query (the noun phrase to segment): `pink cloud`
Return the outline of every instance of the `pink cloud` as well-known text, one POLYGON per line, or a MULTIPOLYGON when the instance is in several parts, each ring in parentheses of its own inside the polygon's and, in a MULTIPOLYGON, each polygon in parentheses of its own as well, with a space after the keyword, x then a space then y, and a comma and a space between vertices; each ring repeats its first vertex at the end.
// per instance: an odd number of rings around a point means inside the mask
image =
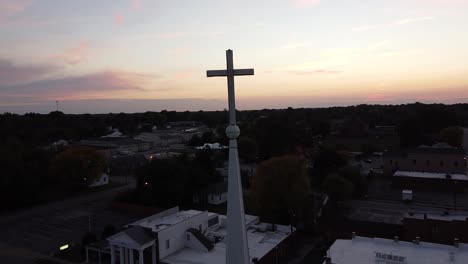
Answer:
POLYGON ((4 22, 5 21, 12 16, 25 10, 33 1, 31 0, 0 0, 0 23, 4 22))
POLYGON ((120 25, 121 25, 125 22, 125 18, 124 15, 120 14, 116 14, 118 15, 115 15, 114 20, 115 24, 120 25))
POLYGON ((298 7, 303 7, 316 6, 320 4, 321 0, 289 0, 292 2, 293 6, 298 7))
POLYGON ((174 74, 174 79, 178 80, 182 79, 186 79, 197 75, 198 72, 194 70, 183 70, 185 71, 180 71, 174 74))
POLYGON ((172 54, 179 56, 185 55, 191 52, 192 52, 192 48, 188 46, 178 46, 180 47, 175 47, 170 49, 169 52, 172 54))
POLYGON ((82 62, 89 58, 90 52, 89 44, 85 41, 82 41, 77 44, 76 45, 69 48, 65 49, 63 53, 56 56, 55 57, 62 61, 63 61, 68 64, 74 65, 82 62))
POLYGON ((305 70, 303 71, 299 70, 295 70, 287 71, 290 73, 302 75, 320 74, 326 75, 333 74, 338 74, 342 73, 342 71, 332 70, 320 69, 316 69, 318 70, 305 70))
POLYGON ((366 96, 364 100, 365 103, 380 102, 389 102, 393 100, 394 98, 386 94, 382 93, 374 93, 366 96))

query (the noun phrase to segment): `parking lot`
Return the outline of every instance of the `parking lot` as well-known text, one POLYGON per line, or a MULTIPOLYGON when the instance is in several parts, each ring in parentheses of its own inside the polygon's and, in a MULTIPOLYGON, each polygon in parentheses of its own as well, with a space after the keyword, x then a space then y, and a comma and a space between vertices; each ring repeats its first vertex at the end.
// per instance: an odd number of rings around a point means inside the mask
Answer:
POLYGON ((131 185, 101 192, 89 194, 85 196, 72 199, 51 204, 44 205, 19 212, 9 215, 0 216, 0 259, 8 257, 8 259, 15 259, 15 251, 19 259, 27 257, 24 255, 50 255, 58 250, 59 247, 65 244, 74 244, 78 245, 81 241, 84 235, 90 228, 99 238, 105 225, 111 224, 117 228, 141 218, 143 216, 134 214, 112 210, 109 206, 111 202, 117 193, 127 190, 131 185))

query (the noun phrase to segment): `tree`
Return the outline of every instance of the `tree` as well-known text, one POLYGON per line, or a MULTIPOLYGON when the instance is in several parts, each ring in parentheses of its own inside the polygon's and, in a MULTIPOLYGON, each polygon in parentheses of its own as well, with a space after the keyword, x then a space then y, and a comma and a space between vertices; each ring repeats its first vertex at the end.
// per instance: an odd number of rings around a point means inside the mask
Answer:
POLYGON ((333 173, 328 176, 325 179, 323 183, 323 188, 330 197, 336 201, 342 200, 351 197, 352 193, 353 193, 354 187, 352 183, 348 180, 334 173, 333 173))
POLYGON ((370 143, 365 143, 361 145, 361 148, 362 156, 365 157, 371 156, 373 153, 377 151, 377 147, 374 145, 370 143))
POLYGON ((83 254, 85 251, 85 247, 88 245, 97 241, 97 237, 94 233, 90 232, 88 232, 82 237, 81 250, 83 254))
POLYGON ((111 224, 109 224, 105 226, 102 233, 101 238, 101 239, 105 239, 117 233, 117 231, 115 227, 111 224))
POLYGON ((306 163, 304 158, 296 156, 283 156, 270 159, 259 164, 257 168, 257 172, 252 181, 250 192, 251 196, 249 200, 252 206, 258 214, 268 221, 282 222, 283 223, 288 222, 290 218, 289 213, 303 207, 303 203, 311 192, 309 180, 306 171, 306 163))
POLYGON ((338 170, 337 174, 348 181, 353 185, 353 191, 352 193, 354 197, 360 197, 366 193, 367 191, 367 182, 364 176, 361 175, 360 170, 360 169, 356 167, 347 166, 338 170))
POLYGON ((322 184, 322 183, 326 176, 347 164, 344 157, 334 150, 326 148, 320 150, 319 151, 314 159, 313 168, 313 182, 318 185, 322 184))
POLYGON ((217 174, 213 166, 213 158, 209 151, 199 151, 193 161, 185 156, 177 158, 161 159, 154 159, 148 164, 142 167, 137 173, 139 184, 138 188, 139 190, 140 203, 155 205, 163 207, 180 206, 186 205, 191 207, 193 195, 205 188, 210 184, 215 183, 220 179, 217 174))
POLYGON ((463 142, 463 130, 459 127, 449 127, 442 129, 440 132, 440 138, 442 141, 447 143, 454 147, 461 147, 463 142))
POLYGON ((241 137, 238 144, 239 152, 239 156, 244 159, 248 161, 255 161, 256 157, 257 157, 258 151, 257 144, 255 140, 249 137, 241 137))
POLYGON ((78 148, 70 148, 58 154, 52 158, 50 168, 50 173, 55 180, 63 184, 73 190, 79 190, 87 188, 90 183, 101 175, 106 166, 105 156, 93 149, 80 147, 78 148))

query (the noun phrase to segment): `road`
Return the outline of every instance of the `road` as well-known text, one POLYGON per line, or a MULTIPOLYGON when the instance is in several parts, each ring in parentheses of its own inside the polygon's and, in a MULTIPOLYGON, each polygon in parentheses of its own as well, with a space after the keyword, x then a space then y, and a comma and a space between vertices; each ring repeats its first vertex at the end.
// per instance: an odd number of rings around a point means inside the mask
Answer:
MULTIPOLYGON (((57 250, 59 246, 66 244, 79 244, 83 236, 88 230, 91 225, 91 231, 99 236, 103 229, 107 224, 111 224, 118 228, 141 217, 126 213, 114 211, 109 209, 109 204, 118 193, 134 188, 136 184, 132 177, 129 177, 129 184, 127 185, 99 192, 95 192, 65 200, 47 204, 1 216, 0 219, 0 260, 7 259, 11 262, 6 262, 0 261, 2 263, 30 263, 28 256, 34 256, 49 255, 57 250), (18 262, 12 262, 16 255, 18 262)), ((113 180, 119 182, 125 181, 125 177, 113 179, 113 180)))

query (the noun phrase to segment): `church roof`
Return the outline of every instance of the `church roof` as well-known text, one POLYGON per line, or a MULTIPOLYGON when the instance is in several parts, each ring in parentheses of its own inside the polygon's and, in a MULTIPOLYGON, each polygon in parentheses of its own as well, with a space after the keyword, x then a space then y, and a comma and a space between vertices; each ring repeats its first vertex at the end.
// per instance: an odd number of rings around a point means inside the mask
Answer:
POLYGON ((121 242, 125 243, 126 242, 133 242, 141 246, 155 240, 155 238, 150 230, 147 229, 140 226, 133 226, 118 233, 108 238, 109 241, 121 242), (131 241, 128 240, 130 239, 131 241))

